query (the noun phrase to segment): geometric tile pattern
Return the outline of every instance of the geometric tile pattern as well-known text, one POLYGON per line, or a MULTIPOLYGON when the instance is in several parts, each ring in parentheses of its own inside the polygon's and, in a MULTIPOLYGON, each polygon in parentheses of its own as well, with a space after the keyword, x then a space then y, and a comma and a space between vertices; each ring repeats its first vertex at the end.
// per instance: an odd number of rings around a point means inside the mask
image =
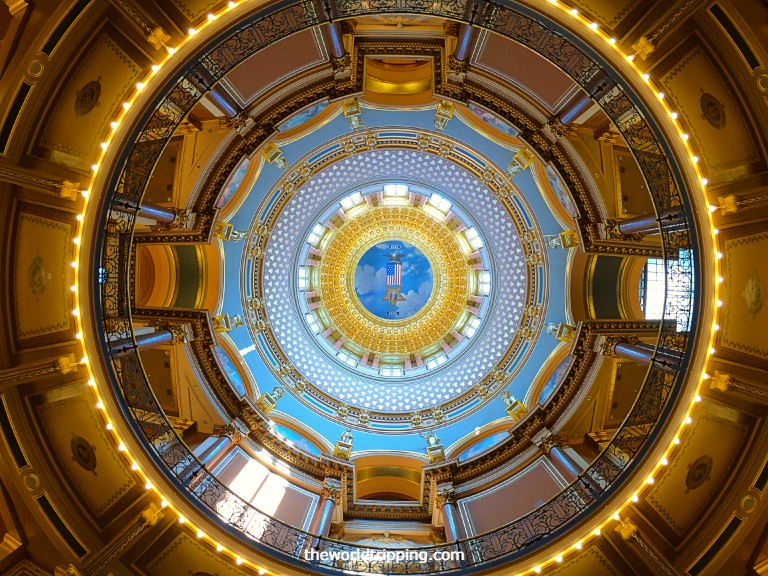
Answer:
MULTIPOLYGON (((500 366, 508 366, 513 360, 507 354, 516 337, 526 306, 532 303, 530 271, 521 237, 526 231, 540 238, 540 232, 525 201, 508 181, 506 186, 517 201, 503 203, 485 182, 466 168, 439 155, 412 149, 385 148, 365 151, 342 158, 313 175, 290 197, 272 226, 263 256, 260 298, 277 344, 292 364, 310 384, 342 403, 369 410, 400 413, 417 411, 444 404, 468 391, 500 366), (384 181, 404 181, 437 190, 472 218, 484 242, 491 266, 493 289, 487 318, 471 343, 439 368, 418 376, 393 382, 367 377, 341 366, 317 343, 307 328, 299 309, 295 281, 299 252, 311 229, 329 206, 362 187, 384 181), (532 225, 527 224, 522 215, 524 210, 532 225)), ((504 173, 495 167, 495 179, 504 173)), ((253 229, 260 224, 254 219, 253 229)))

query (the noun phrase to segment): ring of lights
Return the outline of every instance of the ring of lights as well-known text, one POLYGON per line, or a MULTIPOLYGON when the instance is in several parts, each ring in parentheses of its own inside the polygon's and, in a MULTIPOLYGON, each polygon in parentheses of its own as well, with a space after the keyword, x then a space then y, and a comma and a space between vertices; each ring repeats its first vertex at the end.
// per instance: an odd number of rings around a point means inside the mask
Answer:
MULTIPOLYGON (((639 106, 651 123, 652 137, 661 138, 675 176, 673 194, 686 189, 691 194, 681 197, 693 231, 693 222, 699 227, 695 248, 708 257, 699 262, 697 280, 703 280, 691 311, 702 330, 695 337, 695 346, 684 350, 690 358, 685 386, 676 387, 662 416, 666 424, 653 434, 654 444, 640 448, 631 466, 621 471, 610 491, 583 511, 577 522, 560 521, 559 525, 573 528, 564 542, 555 537, 564 532, 556 528, 552 533, 522 533, 514 551, 488 548, 481 561, 461 571, 466 573, 515 560, 528 553, 521 573, 529 574, 555 566, 567 555, 581 549, 584 541, 608 528, 625 506, 637 501, 637 496, 667 462, 666 456, 679 444, 698 397, 695 393, 703 380, 714 340, 715 303, 718 295, 715 231, 706 210, 696 210, 706 199, 703 179, 690 143, 680 124, 668 118, 673 111, 665 102, 655 101, 653 82, 634 64, 621 61, 625 56, 607 36, 594 23, 594 36, 589 36, 587 22, 575 8, 568 14, 563 6, 542 6, 537 5, 548 26, 579 30, 579 42, 589 44, 587 54, 605 59, 602 65, 621 74, 630 92, 629 108, 639 106), (710 305, 701 305, 701 297, 710 305)), ((177 497, 180 485, 174 482, 172 472, 142 433, 140 426, 131 418, 124 400, 108 383, 120 382, 121 374, 109 367, 110 336, 113 330, 100 325, 101 318, 106 318, 103 302, 97 302, 94 311, 78 298, 74 314, 85 333, 83 362, 88 368, 99 409, 103 411, 107 427, 139 476, 147 482, 147 489, 170 498, 169 512, 182 515, 179 520, 188 525, 214 531, 198 535, 229 558, 252 568, 267 560, 253 557, 251 545, 243 542, 244 531, 236 519, 226 520, 207 509, 189 492, 186 498, 177 497)), ((138 139, 134 138, 143 128, 117 128, 135 117, 133 112, 121 112, 93 169, 94 179, 87 193, 103 190, 115 190, 125 167, 119 161, 125 159, 138 139)), ((75 242, 79 245, 81 238, 97 240, 94 245, 86 244, 75 252, 77 257, 98 267, 110 248, 102 244, 105 222, 110 222, 114 200, 108 196, 106 206, 102 212, 87 204, 75 242)), ((97 293, 103 276, 88 266, 80 266, 80 283, 92 285, 97 293)), ((203 42, 209 42, 235 21, 224 15, 224 26, 214 25, 199 32, 203 42)), ((166 65, 156 80, 151 74, 145 80, 158 90, 160 82, 176 78, 177 69, 166 65)), ((143 114, 156 96, 154 92, 151 96, 132 96, 125 106, 126 111, 135 103, 143 114)), ((187 41, 180 51, 189 56, 202 45, 187 41)), ((104 273, 102 299, 113 281, 104 273)), ((516 38, 516 30, 498 30, 510 38, 516 38)), ((316 567, 327 573, 336 573, 337 567, 316 567)), ((503 16, 514 9, 496 6, 503 16)), ((458 20, 463 20, 462 13, 447 14, 458 20)), ((392 9, 405 13, 410 12, 396 4, 392 9)), ((350 17, 351 12, 341 10, 341 18, 350 17)), ((232 10, 237 17, 246 11, 232 10)), ((280 34, 266 43, 281 39, 280 34)), ((130 321, 125 330, 131 334, 130 321)))

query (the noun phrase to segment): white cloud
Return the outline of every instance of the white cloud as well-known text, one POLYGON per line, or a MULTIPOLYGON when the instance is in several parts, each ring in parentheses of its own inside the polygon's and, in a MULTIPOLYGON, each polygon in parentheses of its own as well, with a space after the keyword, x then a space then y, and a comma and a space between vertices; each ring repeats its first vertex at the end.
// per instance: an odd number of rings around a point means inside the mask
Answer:
POLYGON ((384 286, 386 276, 385 267, 377 269, 367 264, 362 266, 357 266, 355 274, 355 288, 358 294, 364 295, 369 293, 384 286))
POLYGON ((409 316, 421 309, 430 297, 432 290, 432 282, 428 281, 423 281, 419 287, 418 292, 411 290, 407 293, 403 294, 406 300, 398 304, 398 309, 403 317, 409 316))

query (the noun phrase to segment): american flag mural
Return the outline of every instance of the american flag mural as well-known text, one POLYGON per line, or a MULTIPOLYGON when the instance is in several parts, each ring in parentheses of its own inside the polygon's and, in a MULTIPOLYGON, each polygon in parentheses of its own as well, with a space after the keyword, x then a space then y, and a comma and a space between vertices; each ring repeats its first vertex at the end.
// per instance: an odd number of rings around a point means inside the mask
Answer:
POLYGON ((397 287, 402 285, 402 266, 401 262, 397 261, 389 261, 386 266, 386 285, 389 287, 397 287))

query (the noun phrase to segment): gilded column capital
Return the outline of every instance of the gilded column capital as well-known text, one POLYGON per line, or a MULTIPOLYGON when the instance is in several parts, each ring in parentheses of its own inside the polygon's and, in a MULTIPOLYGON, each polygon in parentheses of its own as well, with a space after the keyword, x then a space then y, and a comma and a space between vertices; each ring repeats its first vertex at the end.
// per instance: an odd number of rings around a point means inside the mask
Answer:
POLYGON ((572 128, 563 124, 559 117, 554 117, 549 120, 545 125, 558 139, 572 133, 572 128))
POLYGON ((563 446, 564 442, 562 438, 551 433, 548 433, 538 440, 535 440, 534 443, 544 454, 549 454, 553 448, 563 446))
POLYGON ((607 219, 597 223, 598 231, 600 238, 604 240, 617 240, 638 242, 642 240, 642 235, 637 233, 631 234, 625 234, 621 232, 619 226, 622 220, 616 219, 607 219))
POLYGON ((163 327, 171 332, 172 336, 172 343, 175 344, 188 343, 194 339, 191 327, 189 323, 179 323, 173 322, 162 325, 163 327))
POLYGON ((342 492, 340 480, 333 478, 326 478, 323 483, 323 487, 321 491, 321 499, 325 499, 333 501, 338 506, 342 501, 342 492))
POLYGON ((595 338, 594 347, 594 351, 598 354, 604 356, 616 357, 615 348, 619 343, 633 344, 639 341, 635 335, 604 335, 600 334, 595 338))
POLYGON ((455 489, 451 486, 452 487, 448 487, 438 488, 435 497, 435 507, 441 507, 447 504, 451 504, 455 505, 457 501, 455 489))
POLYGON ((351 76, 352 61, 349 53, 345 53, 342 57, 332 57, 331 62, 335 81, 347 81, 351 76))

